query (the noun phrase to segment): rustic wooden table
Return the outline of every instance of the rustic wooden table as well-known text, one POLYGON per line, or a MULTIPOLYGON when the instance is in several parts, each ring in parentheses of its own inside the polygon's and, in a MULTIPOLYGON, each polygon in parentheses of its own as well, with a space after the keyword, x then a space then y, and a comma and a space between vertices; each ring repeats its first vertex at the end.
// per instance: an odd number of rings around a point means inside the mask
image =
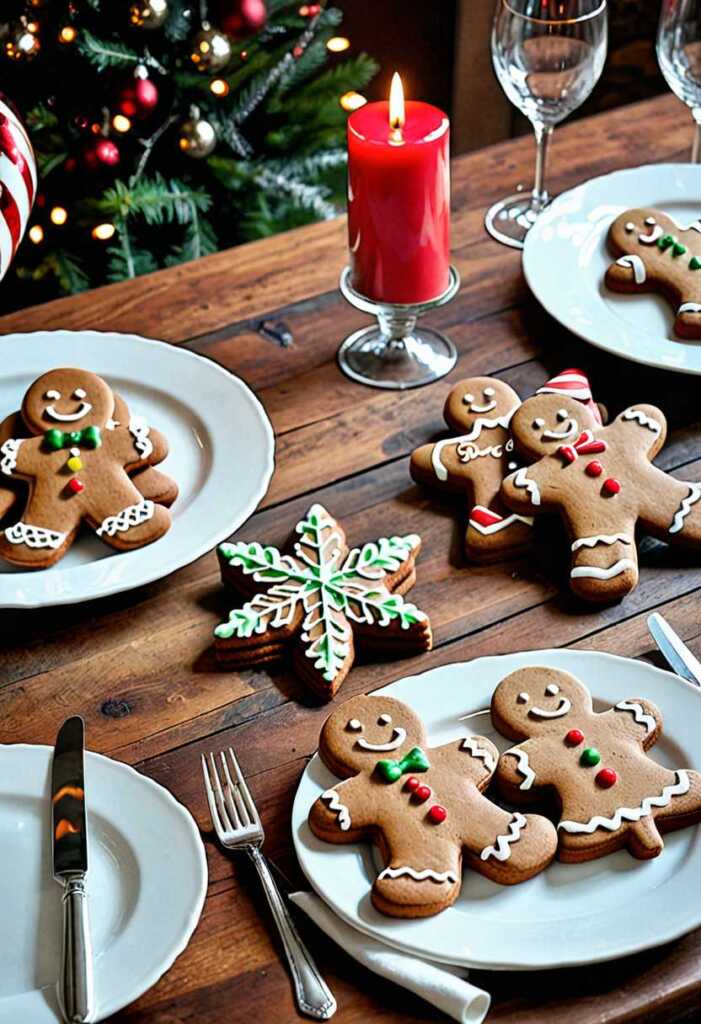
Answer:
MULTIPOLYGON (((649 611, 658 607, 699 654, 701 566, 659 546, 642 555, 641 585, 623 603, 602 609, 578 605, 563 586, 563 560, 543 545, 526 560, 486 567, 465 567, 454 504, 434 500, 413 486, 408 473, 408 454, 443 429, 442 408, 451 380, 405 394, 367 389, 342 377, 334 358, 340 339, 366 321, 343 301, 336 288, 345 253, 345 221, 339 220, 256 243, 136 280, 0 318, 0 332, 63 328, 132 331, 189 347, 227 365, 258 391, 277 433, 277 468, 269 494, 239 536, 281 543, 306 507, 317 499, 342 516, 352 544, 390 532, 419 532, 424 540, 413 599, 432 614, 436 649, 421 658, 355 667, 337 697, 340 701, 412 672, 478 656, 560 644, 609 651, 659 662, 644 622, 649 611), (282 348, 256 330, 263 318, 283 319, 295 334, 292 346, 282 348)), ((219 672, 210 653, 211 631, 231 605, 221 586, 214 553, 156 584, 100 602, 37 612, 3 614, 0 659, 0 742, 52 742, 60 723, 69 712, 85 715, 90 747, 130 763, 167 786, 197 817, 207 849, 211 882, 202 920, 186 952, 156 987, 112 1020, 166 1024, 257 1020, 276 1023, 297 1019, 288 981, 257 884, 242 861, 223 856, 211 836, 200 774, 199 753, 233 742, 265 821, 268 854, 296 884, 303 884, 292 850, 289 822, 293 793, 329 708, 313 706, 287 669, 219 672)), ((671 437, 659 461, 688 480, 700 480, 697 380, 616 361, 570 337, 541 311, 523 283, 519 254, 490 240, 483 227, 484 209, 532 173, 533 145, 524 137, 457 160, 454 166, 453 256, 464 280, 458 298, 431 317, 454 338, 460 359, 452 377, 498 373, 525 397, 551 373, 572 364, 589 370, 597 395, 614 413, 636 400, 659 403, 671 420, 671 437)), ((701 931, 663 948, 607 965, 542 975, 474 973, 474 981, 494 992, 492 1022, 666 1022, 681 1019, 701 1003, 701 931)), ((691 141, 690 119, 670 96, 558 129, 552 155, 552 190, 560 191, 594 175, 636 163, 686 159, 691 141)), ((304 931, 339 999, 338 1022, 412 1022, 438 1019, 438 1011, 362 969, 309 927, 304 931)))

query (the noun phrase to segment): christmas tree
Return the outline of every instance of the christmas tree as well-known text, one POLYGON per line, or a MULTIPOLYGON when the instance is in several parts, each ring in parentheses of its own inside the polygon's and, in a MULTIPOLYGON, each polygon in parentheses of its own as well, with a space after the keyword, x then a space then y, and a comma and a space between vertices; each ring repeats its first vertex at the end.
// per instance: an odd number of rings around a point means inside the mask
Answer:
POLYGON ((335 215, 344 202, 346 157, 344 136, 347 111, 364 102, 360 92, 377 70, 366 54, 347 56, 349 41, 337 33, 342 14, 331 6, 277 0, 5 0, 0 36, 3 91, 25 119, 37 156, 39 192, 27 235, 3 284, 0 303, 6 310, 199 257, 228 246, 335 215))

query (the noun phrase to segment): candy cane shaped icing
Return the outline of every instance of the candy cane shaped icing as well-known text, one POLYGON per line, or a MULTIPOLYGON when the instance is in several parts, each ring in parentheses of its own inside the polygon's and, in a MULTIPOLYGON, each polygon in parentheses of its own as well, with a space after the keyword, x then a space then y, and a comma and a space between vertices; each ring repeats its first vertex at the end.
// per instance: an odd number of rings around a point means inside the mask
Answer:
POLYGON ((652 229, 648 234, 640 234, 638 237, 638 241, 642 244, 648 245, 656 243, 660 237, 665 233, 661 225, 655 224, 652 229))
POLYGON ((623 256, 616 260, 616 263, 621 266, 632 269, 634 278, 636 284, 643 284, 646 280, 646 271, 644 263, 640 256, 634 254, 623 256))
POLYGON ((654 807, 663 807, 668 806, 674 796, 686 794, 690 787, 690 781, 686 771, 682 769, 674 771, 676 782, 664 787, 659 795, 644 798, 639 806, 635 808, 619 808, 612 817, 607 818, 599 815, 593 817, 586 822, 579 822, 567 820, 560 821, 557 828, 570 833, 593 833, 597 828, 601 828, 613 831, 619 829, 624 821, 635 822, 647 816, 654 807))
POLYGON ((701 312, 701 304, 693 302, 684 302, 678 307, 677 315, 687 312, 693 313, 697 313, 701 312))
POLYGON ((469 525, 483 535, 490 535, 502 531, 516 522, 522 522, 529 526, 533 525, 533 518, 513 513, 506 517, 502 517, 483 506, 474 506, 470 514, 469 525))
POLYGON ((636 570, 636 562, 628 558, 622 558, 612 565, 608 567, 591 566, 583 565, 577 566, 572 569, 570 574, 571 578, 593 578, 603 580, 607 580, 615 577, 623 573, 628 569, 636 570))
POLYGON ((646 730, 646 734, 649 734, 655 730, 656 726, 656 720, 650 715, 645 713, 641 704, 637 702, 623 700, 615 705, 615 709, 629 712, 633 714, 636 723, 644 725, 646 730))
POLYGON ((485 861, 492 857, 502 862, 510 858, 511 854, 511 845, 520 839, 521 831, 527 824, 527 819, 521 813, 516 812, 511 820, 508 833, 496 837, 495 844, 485 847, 480 854, 480 859, 485 861))
POLYGON ((387 878, 395 878, 403 876, 408 876, 417 881, 422 881, 428 879, 441 883, 448 881, 452 883, 457 882, 457 875, 452 871, 448 870, 439 872, 429 868, 418 871, 410 866, 401 866, 394 868, 389 866, 383 870, 378 877, 378 881, 387 878))
POLYGON ((333 789, 330 789, 321 794, 321 799, 329 804, 329 809, 337 814, 337 824, 342 831, 349 831, 351 824, 351 819, 348 807, 342 803, 337 792, 333 789))
POLYGON ((576 552, 580 547, 594 547, 600 544, 608 546, 618 542, 625 544, 631 544, 632 540, 627 534, 620 533, 609 535, 595 535, 575 540, 571 546, 572 552, 576 552))
POLYGON ((514 748, 505 752, 504 756, 510 755, 516 758, 518 762, 517 769, 520 774, 524 776, 524 781, 519 784, 520 790, 527 790, 531 788, 536 777, 535 773, 530 766, 528 755, 523 749, 518 748, 514 748))
POLYGON ((520 488, 525 488, 533 505, 538 506, 541 502, 541 495, 537 483, 528 477, 526 467, 521 467, 513 477, 513 485, 520 488))
POLYGON ((701 498, 701 486, 697 484, 689 484, 689 494, 683 499, 679 508, 675 514, 671 525, 668 532, 673 534, 679 532, 683 529, 684 521, 689 514, 693 505, 701 498))
POLYGON ((466 750, 474 757, 483 761, 488 771, 492 771, 496 768, 496 763, 491 753, 487 750, 479 746, 474 737, 466 737, 461 744, 461 749, 466 750))
POLYGON ((11 475, 16 467, 17 457, 23 439, 9 439, 0 446, 0 454, 2 458, 0 461, 0 472, 6 475, 11 475))
POLYGON ((465 435, 453 438, 448 438, 438 442, 434 445, 431 457, 432 465, 437 478, 444 482, 448 479, 448 472, 442 461, 441 455, 443 450, 446 446, 457 446, 476 440, 480 435, 483 429, 491 429, 497 427, 508 428, 511 419, 518 406, 514 406, 510 411, 503 416, 492 419, 481 417, 476 420, 471 430, 465 435))
POLYGON ((656 434, 659 434, 661 430, 661 425, 655 420, 650 417, 641 410, 633 408, 624 411, 622 415, 622 419, 628 421, 633 420, 637 421, 640 425, 649 429, 656 434))

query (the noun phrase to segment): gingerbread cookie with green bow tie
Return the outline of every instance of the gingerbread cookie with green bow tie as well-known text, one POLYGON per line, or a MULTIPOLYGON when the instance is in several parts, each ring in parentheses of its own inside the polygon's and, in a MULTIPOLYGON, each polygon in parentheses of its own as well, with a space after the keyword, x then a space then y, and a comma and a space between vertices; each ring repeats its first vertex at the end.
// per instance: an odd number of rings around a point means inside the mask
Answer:
POLYGON ((429 747, 424 726, 414 711, 400 700, 383 696, 357 696, 336 709, 323 726, 318 750, 325 765, 343 780, 325 790, 310 809, 309 824, 313 834, 330 843, 375 842, 385 863, 372 886, 371 899, 378 911, 394 917, 418 918, 432 916, 454 903, 460 891, 463 864, 500 884, 519 884, 544 869, 554 857, 558 840, 553 825, 543 816, 506 811, 482 795, 497 767, 498 751, 491 741, 483 737, 466 735, 438 747, 429 747))
POLYGON ((87 523, 106 544, 123 551, 153 542, 168 530, 171 517, 165 508, 140 494, 127 473, 148 465, 151 458, 163 456, 168 449, 164 437, 143 421, 115 424, 115 395, 98 375, 80 369, 66 368, 47 372, 28 389, 22 405, 22 416, 32 436, 6 439, 0 446, 0 474, 7 478, 25 480, 30 492, 21 519, 0 534, 0 557, 26 569, 42 569, 58 561, 70 547, 82 522, 87 523))

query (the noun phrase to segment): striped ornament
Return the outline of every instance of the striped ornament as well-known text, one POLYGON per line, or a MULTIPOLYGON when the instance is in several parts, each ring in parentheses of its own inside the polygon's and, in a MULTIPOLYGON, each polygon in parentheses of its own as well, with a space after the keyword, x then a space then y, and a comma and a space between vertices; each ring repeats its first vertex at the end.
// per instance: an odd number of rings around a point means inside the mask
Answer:
POLYGON ((579 400, 589 408, 598 424, 602 424, 601 412, 593 399, 590 385, 587 375, 579 368, 568 368, 549 380, 537 390, 536 394, 562 394, 579 400))
POLYGON ((0 96, 0 280, 5 276, 25 231, 36 194, 37 177, 35 156, 26 130, 13 109, 0 96))

